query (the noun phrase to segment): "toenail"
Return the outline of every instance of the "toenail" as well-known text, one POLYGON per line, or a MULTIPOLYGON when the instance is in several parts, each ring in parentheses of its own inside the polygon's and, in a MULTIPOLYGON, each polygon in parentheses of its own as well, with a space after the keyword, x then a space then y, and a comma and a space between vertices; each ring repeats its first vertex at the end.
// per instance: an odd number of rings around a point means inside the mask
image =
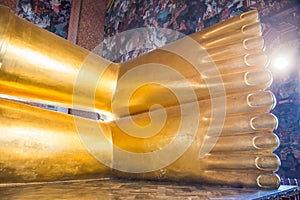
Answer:
POLYGON ((258 116, 252 117, 250 121, 250 125, 253 130, 274 130, 278 125, 278 121, 276 117, 272 114, 268 113, 266 113, 258 116))
POLYGON ((249 107, 254 107, 252 108, 259 107, 271 107, 272 110, 276 104, 276 98, 272 92, 268 91, 261 91, 263 92, 252 93, 247 95, 247 103, 249 107))
POLYGON ((259 52, 261 53, 249 54, 245 55, 244 57, 244 61, 247 66, 266 66, 268 62, 268 58, 266 54, 263 52, 259 52))
POLYGON ((258 70, 260 71, 256 71, 246 72, 244 76, 244 81, 246 84, 247 85, 252 86, 263 85, 268 84, 268 86, 271 84, 272 80, 272 76, 270 71, 268 70, 258 70))
POLYGON ((258 19, 258 12, 254 10, 253 11, 249 11, 241 14, 240 17, 240 19, 258 19))
POLYGON ((279 179, 278 175, 274 174, 270 174, 266 175, 259 175, 256 180, 257 181, 257 185, 261 188, 278 188, 280 184, 280 177, 279 179))
POLYGON ((257 136, 253 137, 252 142, 252 144, 254 148, 259 150, 260 149, 276 149, 279 145, 279 141, 278 137, 274 134, 270 134, 262 136, 257 136))
POLYGON ((243 41, 243 45, 246 50, 257 49, 263 49, 265 44, 264 43, 264 39, 261 37, 257 37, 253 38, 246 39, 243 41))
POLYGON ((278 170, 280 165, 280 161, 278 157, 274 155, 270 156, 258 157, 255 159, 255 164, 256 168, 261 170, 276 171, 278 170))

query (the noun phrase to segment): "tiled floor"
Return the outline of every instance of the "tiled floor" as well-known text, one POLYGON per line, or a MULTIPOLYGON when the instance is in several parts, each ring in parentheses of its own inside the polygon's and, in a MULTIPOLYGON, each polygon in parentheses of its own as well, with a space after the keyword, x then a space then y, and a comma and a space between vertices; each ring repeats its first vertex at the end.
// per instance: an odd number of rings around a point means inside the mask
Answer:
POLYGON ((107 199, 118 200, 124 199, 128 200, 143 199, 166 199, 195 200, 199 199, 203 200, 207 199, 212 200, 223 199, 230 200, 239 199, 279 199, 279 196, 288 194, 296 191, 296 187, 292 186, 282 186, 277 190, 265 191, 254 189, 231 188, 225 187, 189 185, 174 183, 164 183, 140 181, 108 180, 90 180, 86 181, 79 181, 57 182, 43 184, 11 185, 4 185, 0 186, 0 200, 7 200, 52 199, 62 199, 66 200, 81 199, 107 199))

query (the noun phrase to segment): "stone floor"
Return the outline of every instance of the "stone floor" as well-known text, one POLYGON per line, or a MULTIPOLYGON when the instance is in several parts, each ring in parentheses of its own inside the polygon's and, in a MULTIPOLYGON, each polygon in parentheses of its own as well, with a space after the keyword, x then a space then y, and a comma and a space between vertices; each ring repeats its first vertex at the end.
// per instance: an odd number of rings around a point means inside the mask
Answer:
POLYGON ((282 186, 277 190, 266 191, 254 189, 236 188, 210 186, 190 185, 175 183, 140 181, 108 180, 86 180, 84 181, 69 181, 63 182, 41 183, 30 184, 0 185, 0 200, 25 200, 40 199, 61 199, 65 200, 82 199, 120 200, 124 199, 128 200, 145 199, 162 199, 199 200, 217 200, 224 199, 228 200, 257 199, 280 199, 280 196, 285 196, 297 191, 297 186, 282 186))

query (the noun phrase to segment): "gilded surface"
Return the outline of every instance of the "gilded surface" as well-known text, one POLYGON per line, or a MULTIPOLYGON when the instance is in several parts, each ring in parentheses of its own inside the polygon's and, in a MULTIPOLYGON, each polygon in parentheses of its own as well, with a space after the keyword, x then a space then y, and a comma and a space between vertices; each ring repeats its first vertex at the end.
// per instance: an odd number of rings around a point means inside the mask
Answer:
POLYGON ((273 78, 265 67, 268 61, 263 49, 264 41, 261 35, 261 25, 258 21, 258 13, 254 11, 247 12, 219 24, 124 63, 112 63, 35 26, 15 16, 6 7, 0 7, 0 93, 3 95, 100 113, 106 121, 94 121, 41 109, 4 99, 0 99, 0 178, 0 182, 19 182, 48 181, 97 177, 111 177, 140 178, 158 180, 189 181, 195 182, 266 188, 278 188, 280 180, 276 173, 281 161, 272 153, 279 145, 278 139, 272 130, 277 126, 277 118, 269 113, 275 103, 274 95, 267 90, 273 78))

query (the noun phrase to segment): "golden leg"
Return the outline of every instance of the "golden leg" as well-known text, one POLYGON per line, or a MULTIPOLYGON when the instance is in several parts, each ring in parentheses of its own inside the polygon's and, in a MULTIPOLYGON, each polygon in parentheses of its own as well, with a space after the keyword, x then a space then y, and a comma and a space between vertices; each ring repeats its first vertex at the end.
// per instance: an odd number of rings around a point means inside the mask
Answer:
MULTIPOLYGON (((41 109, 11 101, 0 99, 0 183, 17 182, 44 181, 65 180, 79 178, 88 178, 111 177, 111 169, 100 163, 92 156, 89 153, 86 148, 82 143, 77 133, 76 127, 72 116, 41 109)), ((102 155, 109 160, 112 160, 112 155, 111 146, 107 146, 99 145, 99 149, 102 155)), ((87 132, 81 136, 86 136, 92 140, 95 138, 87 132)), ((82 119, 82 122, 88 126, 92 121, 82 119)), ((107 138, 111 137, 108 131, 104 131, 108 134, 107 138)))
MULTIPOLYGON (((88 73, 89 80, 98 80, 98 76, 102 74, 103 78, 99 82, 100 85, 95 92, 99 100, 95 102, 98 110, 102 110, 106 112, 111 112, 111 99, 113 95, 116 81, 118 76, 118 65, 110 62, 49 32, 30 23, 18 17, 6 7, 0 6, 0 66, 0 94, 22 98, 33 101, 50 104, 61 105, 65 107, 73 107, 73 98, 76 98, 74 92, 74 85, 79 74, 82 73, 88 73), (82 72, 83 65, 88 71, 82 72)), ((85 93, 84 87, 79 97, 83 107, 87 110, 92 110, 92 108, 86 108, 84 102, 89 101, 88 97, 85 93)), ((90 85, 85 84, 86 88, 90 85)))

